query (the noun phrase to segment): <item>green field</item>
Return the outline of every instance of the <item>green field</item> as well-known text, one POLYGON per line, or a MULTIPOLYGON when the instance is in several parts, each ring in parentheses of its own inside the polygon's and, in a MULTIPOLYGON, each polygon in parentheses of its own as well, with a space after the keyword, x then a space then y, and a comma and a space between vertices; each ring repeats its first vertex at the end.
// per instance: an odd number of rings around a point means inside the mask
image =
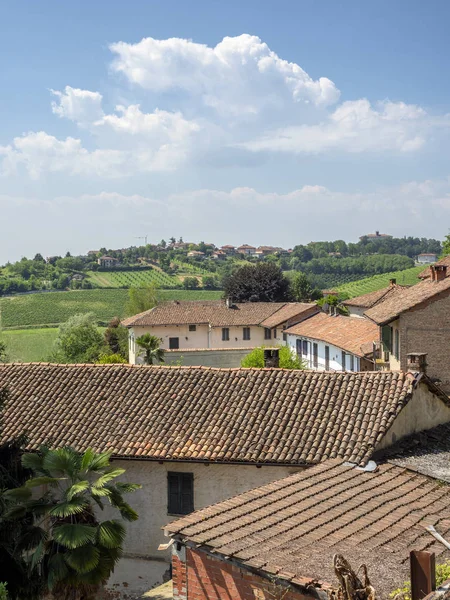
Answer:
POLYGON ((159 288, 173 288, 180 284, 180 280, 161 271, 152 268, 133 271, 89 271, 87 274, 90 281, 97 286, 104 288, 138 287, 149 284, 154 284, 159 288))
POLYGON ((358 296, 381 289, 389 285, 389 280, 395 278, 398 284, 403 285, 413 285, 419 282, 418 275, 424 268, 422 265, 401 271, 386 273, 344 284, 336 288, 336 291, 346 295, 349 299, 358 296))
POLYGON ((0 335, 0 339, 6 343, 7 349, 7 357, 9 362, 35 362, 47 360, 52 350, 52 347, 57 335, 58 329, 54 328, 15 330, 5 331, 0 335))
MULTIPOLYGON (((93 312, 100 323, 106 323, 115 316, 123 317, 128 297, 128 290, 122 289, 96 289, 61 292, 40 293, 14 296, 0 299, 0 324, 2 328, 18 328, 54 325, 64 322, 73 315, 80 313, 93 312)), ((212 291, 162 290, 160 294, 161 300, 210 300, 219 299, 222 295, 222 291, 212 291)))

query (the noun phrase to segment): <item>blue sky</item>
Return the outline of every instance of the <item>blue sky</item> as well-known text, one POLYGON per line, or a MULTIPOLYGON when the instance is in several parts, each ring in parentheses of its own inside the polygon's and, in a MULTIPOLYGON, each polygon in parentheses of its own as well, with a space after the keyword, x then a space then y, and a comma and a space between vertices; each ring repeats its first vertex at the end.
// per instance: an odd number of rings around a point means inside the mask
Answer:
POLYGON ((103 1, 70 3, 31 1, 0 2, 0 214, 4 225, 0 245, 0 262, 36 253, 84 252, 101 246, 118 247, 134 244, 136 236, 147 234, 152 241, 183 234, 185 240, 288 245, 320 239, 353 239, 376 228, 397 235, 415 235, 441 238, 447 233, 450 214, 450 81, 448 77, 450 4, 446 0, 416 1, 264 1, 103 1))

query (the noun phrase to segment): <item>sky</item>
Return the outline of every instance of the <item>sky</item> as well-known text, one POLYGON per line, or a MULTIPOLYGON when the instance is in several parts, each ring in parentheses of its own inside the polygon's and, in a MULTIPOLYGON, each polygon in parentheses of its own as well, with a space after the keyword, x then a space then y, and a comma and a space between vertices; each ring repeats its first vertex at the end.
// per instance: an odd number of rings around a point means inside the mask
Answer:
POLYGON ((450 41, 448 35, 450 4, 447 0, 379 0, 365 3, 358 0, 226 0, 159 0, 97 1, 0 0, 0 264, 39 252, 45 256, 138 245, 144 236, 155 243, 173 236, 189 241, 290 247, 311 241, 339 239, 355 242, 359 236, 377 230, 397 236, 444 238, 450 228, 450 41))

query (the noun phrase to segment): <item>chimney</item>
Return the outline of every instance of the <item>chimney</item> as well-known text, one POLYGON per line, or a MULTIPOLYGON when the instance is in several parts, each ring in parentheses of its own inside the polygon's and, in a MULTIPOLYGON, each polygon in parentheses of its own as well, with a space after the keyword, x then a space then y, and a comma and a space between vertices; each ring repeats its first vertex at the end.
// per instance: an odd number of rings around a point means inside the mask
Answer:
POLYGON ((227 308, 231 308, 232 306, 232 299, 228 297, 226 299, 226 306, 227 308))
POLYGON ((264 368, 279 368, 279 348, 265 348, 264 351, 264 368))
POLYGON ((376 233, 376 237, 379 237, 380 233, 379 235, 379 231, 374 232, 376 233))
POLYGON ((427 357, 427 353, 413 353, 407 353, 407 370, 411 372, 418 373, 416 372, 422 373, 426 373, 427 363, 426 361, 427 357))
POLYGON ((447 276, 447 266, 445 265, 433 265, 430 267, 431 271, 431 280, 437 282, 443 281, 447 276))
POLYGON ((389 281, 389 283, 391 287, 395 285, 396 285, 396 278, 391 278, 389 281))

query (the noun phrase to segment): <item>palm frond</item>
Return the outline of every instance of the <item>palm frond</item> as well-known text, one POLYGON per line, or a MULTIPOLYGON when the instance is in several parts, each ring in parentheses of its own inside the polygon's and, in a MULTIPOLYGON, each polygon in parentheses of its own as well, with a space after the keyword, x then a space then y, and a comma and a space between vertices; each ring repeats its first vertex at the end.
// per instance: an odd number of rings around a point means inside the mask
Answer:
POLYGON ((43 473, 43 458, 40 454, 34 453, 24 453, 21 460, 22 466, 35 472, 43 473))
POLYGON ((5 491, 3 495, 5 498, 18 501, 22 501, 27 500, 31 497, 32 493, 31 489, 23 486, 23 487, 16 488, 9 490, 5 491))
POLYGON ((44 555, 45 547, 46 542, 48 538, 48 534, 44 531, 45 537, 44 535, 35 549, 31 558, 30 565, 30 571, 33 571, 36 567, 41 561, 44 555))
POLYGON ((79 524, 65 524, 63 525, 55 526, 53 530, 53 536, 56 541, 63 546, 70 549, 74 549, 94 541, 96 537, 97 528, 92 526, 79 524))
POLYGON ((83 480, 74 484, 69 488, 67 489, 65 493, 68 500, 72 500, 73 497, 78 494, 88 489, 90 484, 88 480, 83 480))
POLYGON ((108 521, 105 521, 100 524, 97 531, 97 540, 100 545, 110 549, 121 547, 122 544, 125 538, 126 532, 125 527, 119 522, 115 520, 108 521))
POLYGON ((59 553, 52 555, 48 562, 47 568, 48 572, 47 584, 50 591, 52 591, 57 584, 65 579, 69 575, 69 570, 65 562, 64 557, 62 553, 59 553))
POLYGON ((106 473, 100 476, 97 480, 92 486, 93 488, 97 489, 102 487, 109 482, 125 473, 125 469, 120 468, 110 470, 106 473))
POLYGON ((36 526, 31 526, 26 529, 23 535, 19 538, 17 546, 19 550, 24 551, 29 551, 37 548, 41 542, 45 542, 48 537, 48 535, 46 531, 40 527, 36 526))
POLYGON ((49 510, 49 514, 54 517, 58 517, 63 518, 74 515, 80 514, 89 507, 89 503, 83 498, 78 498, 76 497, 71 500, 65 501, 60 502, 55 505, 49 510))
POLYGON ((124 502, 123 502, 118 508, 123 519, 130 522, 134 521, 138 519, 138 513, 133 509, 132 509, 130 505, 124 502))
POLYGON ((110 461, 112 453, 110 452, 106 452, 104 453, 100 453, 96 454, 90 461, 89 466, 89 471, 98 472, 110 466, 110 461))
POLYGON ((44 457, 43 462, 43 468, 50 473, 57 474, 64 476, 71 476, 78 470, 80 463, 80 457, 77 452, 70 448, 59 448, 54 450, 50 450, 44 457))
POLYGON ((121 494, 126 493, 130 493, 142 488, 142 485, 138 484, 134 484, 121 482, 117 482, 115 485, 118 490, 121 494))
POLYGON ((83 574, 94 570, 99 565, 100 551, 93 544, 89 544, 70 551, 64 554, 64 558, 67 564, 78 573, 83 574))
POLYGON ((53 487, 57 486, 63 478, 57 478, 49 476, 39 476, 41 477, 36 477, 28 480, 25 484, 27 488, 31 488, 38 487, 45 485, 49 485, 53 487))

